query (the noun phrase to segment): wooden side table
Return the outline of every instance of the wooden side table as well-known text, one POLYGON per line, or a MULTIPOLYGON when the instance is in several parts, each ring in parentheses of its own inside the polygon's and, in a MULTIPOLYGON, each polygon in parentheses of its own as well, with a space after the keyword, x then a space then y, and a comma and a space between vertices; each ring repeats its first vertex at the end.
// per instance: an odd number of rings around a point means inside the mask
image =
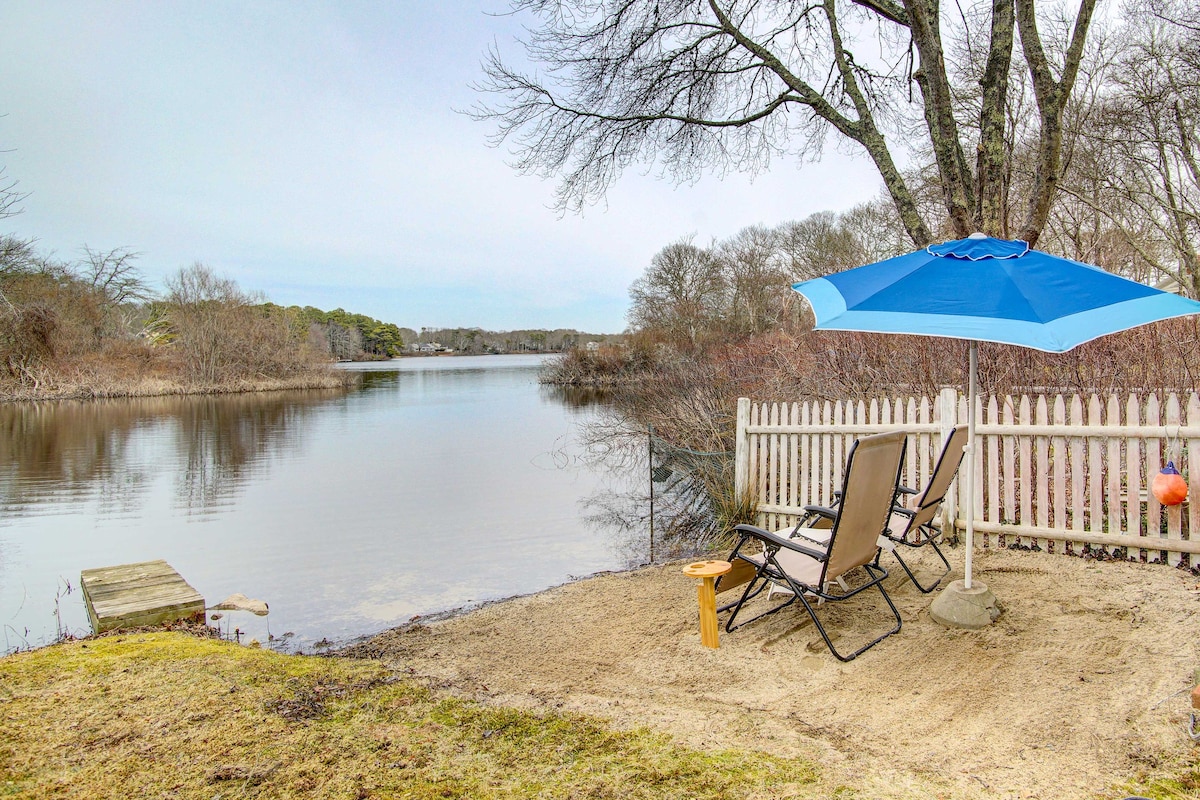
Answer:
POLYGON ((697 590, 701 639, 703 645, 712 648, 719 648, 718 623, 716 613, 715 580, 733 569, 729 562, 717 560, 708 560, 689 564, 681 570, 686 576, 698 579, 697 590))

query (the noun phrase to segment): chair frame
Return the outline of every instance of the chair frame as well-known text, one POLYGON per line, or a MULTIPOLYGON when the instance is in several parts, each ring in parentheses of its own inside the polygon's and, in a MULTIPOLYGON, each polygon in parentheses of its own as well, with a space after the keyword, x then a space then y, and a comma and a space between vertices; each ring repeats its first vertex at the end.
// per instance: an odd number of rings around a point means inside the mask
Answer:
MULTIPOLYGON (((889 574, 879 563, 879 544, 875 545, 874 559, 858 564, 867 575, 866 582, 836 594, 829 591, 829 584, 854 570, 847 570, 837 576, 827 577, 831 558, 835 554, 842 515, 835 512, 827 545, 822 549, 818 542, 810 540, 812 547, 794 538, 788 538, 745 523, 734 527, 740 538, 727 560, 734 564, 740 560, 755 566, 755 572, 738 600, 723 606, 718 610, 731 612, 725 626, 727 632, 732 632, 754 621, 776 613, 799 600, 808 613, 832 654, 840 661, 850 661, 887 637, 901 630, 902 622, 899 612, 882 584, 889 574), (872 588, 878 588, 895 620, 895 627, 849 654, 839 653, 808 597, 817 597, 817 603, 846 600, 872 588), (746 603, 776 583, 786 584, 793 592, 787 599, 754 616, 735 625, 735 620, 746 603), (821 565, 819 578, 813 585, 796 580, 779 562, 778 554, 781 550, 790 550, 812 559, 821 565), (741 555, 743 548, 753 542, 762 544, 763 556, 751 558, 741 555)), ((903 455, 904 433, 898 432, 868 438, 873 439, 888 437, 899 442, 895 471, 888 499, 890 505, 899 481, 903 455)), ((854 441, 847 456, 843 489, 843 495, 855 478, 854 457, 863 439, 854 441)), ((880 534, 884 532, 888 517, 886 513, 879 523, 880 534)), ((850 495, 851 503, 856 501, 855 495, 850 495)))
MULTIPOLYGON (((964 456, 961 447, 965 445, 967 429, 963 424, 951 429, 923 493, 904 487, 899 487, 903 494, 921 495, 916 508, 907 508, 897 504, 892 513, 908 517, 908 524, 898 533, 888 531, 883 534, 894 546, 883 548, 888 549, 920 592, 926 594, 932 592, 951 571, 951 565, 936 541, 944 535, 942 528, 933 526, 938 507, 943 503, 964 456), (922 584, 901 555, 896 545, 912 548, 930 545, 944 566, 944 571, 928 586, 922 584), (936 496, 930 498, 929 491, 940 488, 936 496), (944 477, 940 474, 946 468, 950 469, 949 475, 944 477), (957 455, 952 454, 955 447, 959 448, 957 455)), ((876 558, 876 565, 882 554, 882 549, 876 558)))

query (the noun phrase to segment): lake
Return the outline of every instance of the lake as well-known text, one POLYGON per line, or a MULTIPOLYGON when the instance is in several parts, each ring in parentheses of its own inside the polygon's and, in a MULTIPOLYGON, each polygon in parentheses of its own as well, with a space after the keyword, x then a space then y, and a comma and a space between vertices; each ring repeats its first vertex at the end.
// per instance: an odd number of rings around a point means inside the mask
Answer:
POLYGON ((163 558, 213 605, 236 591, 268 602, 271 612, 263 619, 238 611, 219 623, 285 649, 307 650, 322 640, 337 643, 405 623, 411 618, 547 588, 580 576, 627 566, 637 560, 623 534, 590 520, 585 503, 622 480, 589 456, 579 433, 599 409, 536 381, 542 359, 536 355, 415 358, 350 366, 362 376, 357 389, 0 405, 0 623, 5 651, 51 642, 59 628, 77 634, 90 631, 78 586, 81 569, 163 558))

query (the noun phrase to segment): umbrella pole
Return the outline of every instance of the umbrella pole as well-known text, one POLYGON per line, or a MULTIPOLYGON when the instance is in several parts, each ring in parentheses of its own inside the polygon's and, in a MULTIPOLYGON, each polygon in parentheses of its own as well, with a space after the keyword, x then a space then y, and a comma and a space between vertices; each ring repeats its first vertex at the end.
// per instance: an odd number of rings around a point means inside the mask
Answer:
POLYGON ((976 480, 975 443, 977 379, 978 341, 972 340, 970 344, 969 357, 968 408, 967 416, 968 424, 968 437, 966 449, 967 469, 967 478, 964 496, 966 511, 966 549, 964 575, 964 584, 966 589, 972 588, 972 567, 976 480))
POLYGON ((963 490, 965 510, 966 546, 964 580, 953 580, 930 604, 930 616, 938 623, 951 627, 977 629, 990 624, 999 616, 1000 610, 994 595, 984 583, 972 583, 974 520, 977 475, 974 456, 975 444, 978 341, 970 341, 967 420, 968 438, 964 453, 967 463, 963 490))

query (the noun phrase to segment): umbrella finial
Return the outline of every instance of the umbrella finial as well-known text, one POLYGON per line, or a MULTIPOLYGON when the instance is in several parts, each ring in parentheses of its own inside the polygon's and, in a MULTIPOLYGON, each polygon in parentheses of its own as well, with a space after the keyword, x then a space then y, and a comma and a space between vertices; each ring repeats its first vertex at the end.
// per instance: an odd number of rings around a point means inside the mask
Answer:
POLYGON ((977 231, 969 235, 967 238, 973 240, 980 240, 988 238, 987 234, 977 231))

